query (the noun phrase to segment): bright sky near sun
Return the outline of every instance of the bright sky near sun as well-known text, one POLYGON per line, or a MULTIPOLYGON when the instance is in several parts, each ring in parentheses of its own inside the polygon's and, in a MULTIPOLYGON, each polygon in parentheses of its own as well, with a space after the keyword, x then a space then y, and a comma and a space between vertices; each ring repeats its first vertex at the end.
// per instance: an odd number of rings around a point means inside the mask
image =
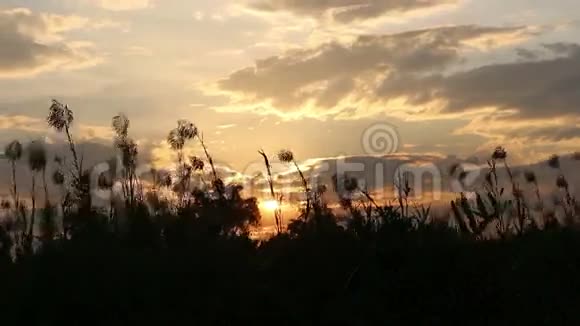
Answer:
POLYGON ((76 113, 78 138, 110 144, 110 118, 122 111, 131 118, 131 134, 159 160, 168 151, 162 141, 178 119, 189 119, 199 126, 215 157, 239 170, 260 158, 255 151, 262 148, 269 152, 288 147, 301 159, 365 153, 360 141, 366 127, 384 121, 398 128, 400 152, 455 154, 469 156, 499 145, 508 146, 516 159, 530 161, 552 153, 576 150, 580 140, 580 45, 580 10, 577 0, 194 0, 2 0, 0 4, 0 145, 14 138, 54 137, 43 124, 52 97, 69 104, 76 113))

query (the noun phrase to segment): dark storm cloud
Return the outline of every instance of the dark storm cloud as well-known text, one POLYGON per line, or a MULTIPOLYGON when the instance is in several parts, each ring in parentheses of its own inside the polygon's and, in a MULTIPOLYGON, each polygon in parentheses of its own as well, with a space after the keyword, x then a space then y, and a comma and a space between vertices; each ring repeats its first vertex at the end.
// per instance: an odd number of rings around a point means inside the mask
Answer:
POLYGON ((286 11, 298 15, 308 16, 316 18, 329 18, 334 21, 342 23, 346 23, 380 17, 384 15, 396 13, 398 14, 423 9, 428 9, 450 4, 457 4, 459 0, 257 0, 249 3, 251 7, 258 10, 269 12, 286 11))

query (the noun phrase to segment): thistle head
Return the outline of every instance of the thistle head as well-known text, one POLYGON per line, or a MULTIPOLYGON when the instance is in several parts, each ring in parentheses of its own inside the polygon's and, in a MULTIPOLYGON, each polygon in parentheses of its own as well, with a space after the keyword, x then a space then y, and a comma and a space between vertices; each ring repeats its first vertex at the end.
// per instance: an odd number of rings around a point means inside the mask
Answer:
POLYGON ((130 124, 130 122, 128 118, 123 114, 119 114, 112 119, 112 126, 113 130, 117 135, 119 137, 127 137, 130 124))
POLYGON ((197 136, 198 134, 198 130, 196 126, 191 122, 187 120, 179 120, 177 129, 180 136, 186 139, 191 139, 197 136))
POLYGON ((14 162, 18 160, 22 157, 23 149, 21 143, 15 140, 11 142, 5 147, 5 154, 9 160, 14 162))
POLYGON ((507 153, 505 149, 503 147, 499 146, 498 145, 492 154, 492 159, 495 160, 505 160, 507 157, 507 153))
POLYGON ((559 169, 560 167, 560 159, 558 155, 552 155, 547 162, 550 167, 555 169, 559 169))
POLYGON ((281 162, 290 163, 290 162, 294 161, 294 157, 293 153, 289 150, 281 150, 278 154, 278 158, 281 162))
POLYGON ((68 127, 73 123, 74 117, 72 112, 67 106, 62 104, 56 100, 53 100, 51 105, 49 109, 49 113, 47 118, 47 122, 49 126, 54 128, 60 132, 64 129, 68 127))
POLYGON ((186 142, 192 139, 198 135, 198 130, 196 126, 192 123, 186 120, 179 120, 178 125, 175 129, 171 130, 167 138, 167 142, 173 150, 180 150, 184 147, 186 142))

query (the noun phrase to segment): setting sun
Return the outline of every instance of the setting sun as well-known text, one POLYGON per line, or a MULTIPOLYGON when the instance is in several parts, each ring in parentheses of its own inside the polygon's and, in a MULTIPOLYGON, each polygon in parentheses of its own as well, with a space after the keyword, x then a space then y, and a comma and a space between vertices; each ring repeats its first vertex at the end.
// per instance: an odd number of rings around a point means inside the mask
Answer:
POLYGON ((280 207, 279 203, 275 200, 269 200, 261 202, 261 205, 264 209, 269 211, 273 211, 279 208, 281 208, 280 207))

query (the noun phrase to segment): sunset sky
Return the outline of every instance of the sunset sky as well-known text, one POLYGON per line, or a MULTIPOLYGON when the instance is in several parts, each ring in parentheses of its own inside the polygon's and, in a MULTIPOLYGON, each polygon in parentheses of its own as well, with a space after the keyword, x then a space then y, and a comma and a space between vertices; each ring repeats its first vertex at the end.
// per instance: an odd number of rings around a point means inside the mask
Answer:
POLYGON ((162 140, 179 119, 191 119, 202 131, 215 157, 238 170, 261 158, 256 153, 260 147, 272 153, 282 148, 291 148, 299 159, 366 154, 361 138, 366 128, 376 123, 388 123, 399 131, 398 152, 467 156, 490 152, 497 144, 508 147, 514 160, 528 163, 546 158, 550 153, 578 151, 580 141, 580 44, 580 12, 577 0, 171 0, 1 0, 0 5, 0 145, 16 138, 26 141, 45 136, 50 142, 58 137, 46 128, 44 121, 52 97, 70 105, 76 115, 77 138, 110 144, 110 118, 122 111, 131 119, 131 134, 159 161, 168 150, 162 140))

